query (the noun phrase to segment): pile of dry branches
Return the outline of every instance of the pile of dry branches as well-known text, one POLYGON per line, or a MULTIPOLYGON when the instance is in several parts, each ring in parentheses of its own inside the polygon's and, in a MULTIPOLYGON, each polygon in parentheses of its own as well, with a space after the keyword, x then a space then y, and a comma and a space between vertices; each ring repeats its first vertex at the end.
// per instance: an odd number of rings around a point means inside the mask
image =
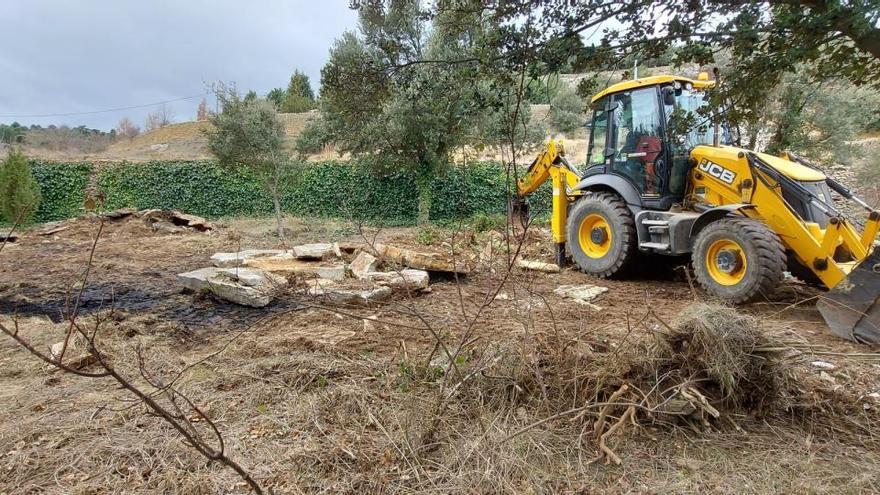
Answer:
POLYGON ((499 349, 493 358, 473 364, 482 367, 479 378, 469 390, 469 399, 503 408, 533 408, 542 418, 511 433, 508 439, 548 422, 563 420, 580 429, 579 438, 596 449, 596 459, 619 464, 622 460, 607 446, 610 438, 624 430, 634 430, 643 425, 700 428, 708 426, 727 412, 765 413, 774 408, 784 409, 788 401, 788 383, 790 374, 780 351, 770 349, 755 319, 724 306, 697 303, 684 311, 672 326, 658 319, 643 326, 645 331, 628 333, 629 337, 619 342, 538 340, 531 349, 499 349))

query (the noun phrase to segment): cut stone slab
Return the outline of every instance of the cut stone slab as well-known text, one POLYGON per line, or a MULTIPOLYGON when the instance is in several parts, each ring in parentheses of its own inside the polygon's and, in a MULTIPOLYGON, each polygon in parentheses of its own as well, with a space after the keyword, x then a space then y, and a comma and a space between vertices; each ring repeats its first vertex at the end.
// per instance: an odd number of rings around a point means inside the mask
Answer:
POLYGON ((341 304, 368 304, 386 299, 393 294, 393 290, 389 287, 383 286, 363 288, 357 287, 348 287, 337 284, 334 281, 322 279, 316 279, 307 282, 309 295, 322 298, 330 302, 341 304))
POLYGON ((37 232, 37 234, 42 236, 46 236, 61 232, 69 229, 71 225, 65 225, 60 222, 53 222, 53 223, 45 225, 44 229, 37 232))
POLYGON ((363 279, 373 281, 381 285, 397 289, 401 289, 418 290, 427 288, 429 284, 429 273, 423 270, 409 269, 404 269, 399 271, 383 272, 370 272, 366 273, 363 279))
POLYGON ((175 210, 170 212, 171 218, 171 222, 177 225, 181 225, 200 231, 212 230, 214 228, 212 224, 202 217, 183 213, 175 210))
POLYGON ((243 260, 243 265, 247 267, 254 268, 274 273, 289 273, 338 281, 345 278, 346 272, 344 264, 331 265, 321 264, 319 262, 300 260, 295 258, 293 254, 289 252, 284 252, 278 255, 249 258, 243 260))
POLYGON ((150 223, 150 227, 154 230, 161 232, 172 234, 177 234, 186 231, 185 227, 177 226, 170 222, 166 221, 156 221, 150 223))
POLYGON ((319 278, 337 281, 345 279, 346 274, 346 267, 343 265, 336 265, 332 266, 319 266, 314 268, 315 275, 319 278))
POLYGON ((218 252, 211 256, 211 260, 214 266, 223 268, 240 266, 244 264, 245 260, 262 257, 279 255, 284 253, 284 250, 270 249, 249 249, 236 252, 218 252))
POLYGON ((314 243, 312 244, 308 244, 296 246, 293 247, 293 253, 296 258, 303 259, 320 260, 335 254, 334 245, 329 243, 314 243))
POLYGON ((16 234, 12 233, 0 233, 0 243, 6 242, 11 243, 17 242, 19 238, 16 234))
POLYGON ((593 309, 602 309, 590 301, 609 290, 605 287, 596 286, 586 284, 588 285, 564 285, 557 287, 554 291, 557 295, 574 300, 576 302, 587 306, 593 309))
POLYGON ((237 304, 254 307, 263 307, 271 303, 273 293, 277 288, 286 284, 286 279, 260 270, 247 268, 222 268, 210 267, 176 275, 178 279, 186 288, 197 291, 206 290, 218 297, 237 304))
POLYGON ((561 270, 559 266, 555 264, 532 260, 517 259, 516 264, 519 267, 527 270, 538 271, 548 273, 559 273, 561 270))
POLYGON ((440 255, 433 253, 419 252, 408 249, 377 243, 375 249, 379 257, 411 268, 429 271, 455 273, 464 275, 468 274, 470 270, 462 263, 454 263, 450 260, 441 258, 440 255))
POLYGON ((360 242, 340 241, 335 244, 342 253, 349 254, 353 254, 364 249, 367 244, 360 242))
POLYGON ((123 219, 131 216, 137 213, 137 210, 134 208, 123 208, 104 213, 101 216, 108 219, 115 220, 123 219))
POLYGON ((214 229, 213 225, 202 217, 187 214, 174 210, 166 210, 152 209, 139 211, 136 215, 142 218, 147 225, 157 230, 169 231, 168 225, 174 226, 181 229, 188 228, 203 232, 214 229))
POLYGON ((367 273, 376 272, 378 269, 378 260, 372 255, 364 251, 361 251, 348 267, 355 277, 359 279, 364 279, 367 273))

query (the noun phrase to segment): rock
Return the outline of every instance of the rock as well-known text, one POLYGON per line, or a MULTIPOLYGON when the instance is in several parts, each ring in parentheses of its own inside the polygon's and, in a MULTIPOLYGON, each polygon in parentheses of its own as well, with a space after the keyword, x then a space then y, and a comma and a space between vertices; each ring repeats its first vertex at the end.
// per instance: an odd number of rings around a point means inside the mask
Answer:
POLYGON ((555 264, 538 261, 521 259, 517 259, 516 264, 519 267, 528 270, 539 271, 547 273, 557 273, 561 271, 559 266, 555 264))
POLYGON ((344 264, 332 265, 321 264, 320 262, 300 260, 295 258, 292 252, 284 252, 273 256, 267 256, 247 258, 243 260, 243 265, 247 267, 255 268, 274 273, 291 273, 304 276, 315 277, 337 281, 345 278, 346 272, 344 264))
POLYGON ((372 255, 365 251, 361 251, 348 267, 355 277, 359 279, 363 279, 367 273, 376 272, 378 268, 378 260, 372 255))
POLYGON ((336 257, 341 258, 343 257, 343 253, 338 243, 334 242, 332 245, 333 252, 336 257))
POLYGON ((177 234, 185 231, 186 229, 167 221, 155 221, 150 224, 151 228, 156 231, 171 234, 177 234))
POLYGON ((181 225, 200 231, 212 230, 214 228, 212 224, 202 217, 186 214, 175 210, 170 212, 171 214, 171 221, 176 225, 181 225))
POLYGON ((66 225, 62 222, 53 222, 45 224, 43 229, 37 232, 37 234, 42 236, 46 236, 61 232, 69 229, 71 225, 66 225))
POLYGON ((169 144, 165 143, 160 143, 158 144, 154 144, 150 146, 149 145, 149 150, 153 152, 162 152, 166 151, 169 147, 169 144))
POLYGON ((220 298, 242 305, 254 307, 264 307, 271 302, 273 294, 277 288, 286 284, 286 280, 281 277, 267 273, 263 271, 249 268, 223 268, 209 267, 177 275, 179 281, 187 288, 198 291, 205 290, 220 298))
POLYGON ((311 244, 307 244, 293 247, 293 255, 299 259, 306 259, 319 260, 334 254, 334 245, 327 243, 315 243, 311 244))
POLYGON ((383 272, 367 272, 362 279, 373 281, 381 285, 397 289, 419 290, 427 288, 429 284, 429 273, 423 270, 409 269, 404 269, 399 271, 383 272))
POLYGON ((230 267, 240 266, 244 264, 245 260, 268 256, 275 256, 284 253, 284 250, 266 249, 249 249, 236 252, 218 252, 211 256, 211 260, 214 266, 223 268, 230 267))
POLYGON ((594 309, 599 310, 602 308, 590 302, 603 293, 609 290, 604 287, 596 286, 595 285, 563 285, 556 288, 553 292, 565 298, 573 299, 577 303, 585 305, 594 309))
POLYGON ((335 265, 331 266, 319 266, 314 268, 315 275, 319 278, 337 281, 345 279, 346 273, 346 267, 343 265, 335 265))
POLYGON ((816 360, 809 363, 814 367, 824 369, 833 370, 837 368, 834 364, 824 361, 820 360, 816 360))
POLYGON ((322 298, 330 302, 341 304, 367 304, 386 299, 391 296, 393 292, 391 288, 383 286, 363 288, 348 287, 337 284, 333 281, 321 279, 317 279, 307 282, 309 295, 322 298))
POLYGON ((165 210, 157 209, 145 209, 137 212, 135 216, 139 217, 145 220, 145 221, 158 215, 162 213, 165 210))
POLYGON ((17 242, 19 238, 16 234, 9 232, 11 233, 0 233, 0 243, 5 243, 3 242, 12 243, 17 242))
MULTIPOLYGON (((74 335, 68 341, 65 349, 65 341, 57 342, 50 347, 50 357, 67 367, 79 370, 98 362, 94 355, 84 350, 79 350, 82 345, 82 338, 78 335, 74 335), (62 350, 64 350, 64 355, 62 356, 62 350)), ((58 370, 54 365, 49 365, 49 369, 58 370)))
POLYGON ((342 253, 349 254, 353 254, 359 251, 362 251, 366 245, 362 242, 340 241, 335 244, 342 253))
POLYGON ((375 321, 378 319, 378 315, 371 315, 363 320, 363 331, 368 332, 372 331, 376 329, 375 321))
POLYGON ((203 218, 193 215, 186 214, 175 210, 170 211, 164 210, 153 209, 151 210, 143 210, 135 214, 142 218, 147 225, 157 230, 170 231, 166 224, 170 224, 182 228, 190 228, 202 232, 214 229, 212 224, 203 218))
POLYGON ((133 208, 123 208, 107 212, 102 214, 101 217, 113 220, 117 220, 126 218, 131 216, 137 213, 137 210, 133 208))
POLYGON ((470 270, 462 263, 454 263, 450 260, 440 258, 438 254, 432 253, 419 252, 407 249, 376 243, 375 250, 380 258, 385 258, 391 261, 407 267, 429 271, 456 273, 464 275, 468 274, 470 270))

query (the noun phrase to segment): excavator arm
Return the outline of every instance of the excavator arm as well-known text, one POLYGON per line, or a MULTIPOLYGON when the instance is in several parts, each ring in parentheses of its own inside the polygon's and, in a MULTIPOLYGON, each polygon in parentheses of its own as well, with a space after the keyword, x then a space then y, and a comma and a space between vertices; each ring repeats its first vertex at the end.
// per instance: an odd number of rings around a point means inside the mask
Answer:
POLYGON ((561 141, 550 140, 545 147, 537 156, 527 170, 525 175, 517 181, 517 188, 516 193, 509 206, 509 215, 513 224, 521 230, 525 230, 529 221, 527 196, 534 192, 548 179, 552 180, 552 193, 551 230, 556 248, 556 261, 559 266, 564 266, 565 256, 566 224, 569 203, 582 193, 573 189, 580 180, 580 176, 571 166, 565 157, 564 145, 561 141))

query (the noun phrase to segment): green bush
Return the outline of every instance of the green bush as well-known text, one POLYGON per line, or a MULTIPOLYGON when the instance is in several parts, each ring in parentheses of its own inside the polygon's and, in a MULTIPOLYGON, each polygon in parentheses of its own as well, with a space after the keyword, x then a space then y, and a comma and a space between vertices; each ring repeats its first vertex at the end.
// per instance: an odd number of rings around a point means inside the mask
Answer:
POLYGON ((317 116, 308 120, 302 131, 296 138, 295 143, 295 149, 302 154, 314 154, 320 152, 330 140, 329 130, 321 117, 317 116))
POLYGON ((574 89, 566 86, 558 91, 553 97, 550 102, 551 106, 550 111, 550 123, 553 129, 559 132, 569 134, 574 132, 584 125, 586 118, 583 113, 584 111, 584 102, 578 95, 574 89))
POLYGON ((0 165, 0 220, 10 223, 29 224, 34 217, 40 201, 40 191, 27 160, 19 151, 13 150, 0 165))

